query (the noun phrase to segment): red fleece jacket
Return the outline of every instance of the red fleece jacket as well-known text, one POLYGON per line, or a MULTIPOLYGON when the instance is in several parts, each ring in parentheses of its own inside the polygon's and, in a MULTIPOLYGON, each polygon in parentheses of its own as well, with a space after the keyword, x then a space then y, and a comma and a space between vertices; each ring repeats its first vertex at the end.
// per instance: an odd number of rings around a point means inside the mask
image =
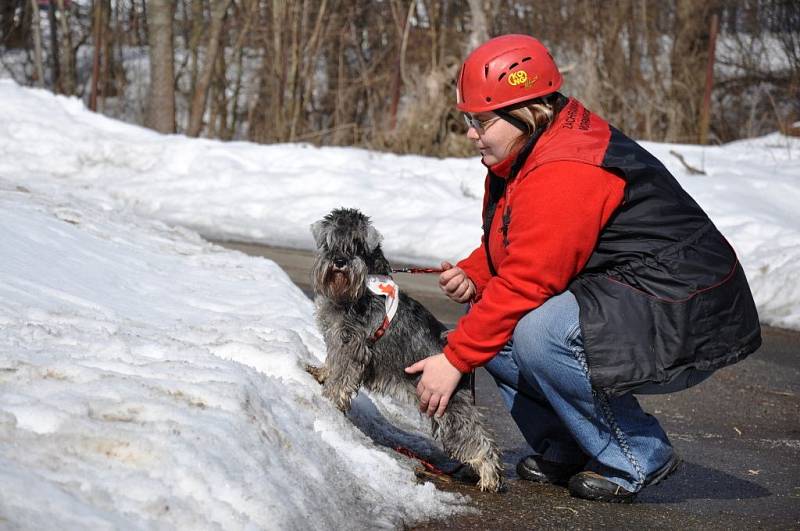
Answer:
MULTIPOLYGON (((459 320, 455 330, 449 335, 444 354, 451 363, 463 373, 488 362, 510 339, 518 320, 553 296, 562 293, 587 262, 597 242, 599 234, 623 199, 625 183, 622 179, 598 166, 610 134, 606 123, 592 113, 590 132, 572 130, 564 124, 565 117, 561 115, 541 138, 516 178, 507 183, 504 197, 498 202, 490 232, 489 249, 497 275, 492 277, 488 268, 484 247, 480 246, 458 264, 475 284, 477 292, 471 311, 459 320), (510 214, 506 245, 501 230, 504 211, 510 214)), ((507 179, 512 157, 491 168, 496 175, 507 179)))

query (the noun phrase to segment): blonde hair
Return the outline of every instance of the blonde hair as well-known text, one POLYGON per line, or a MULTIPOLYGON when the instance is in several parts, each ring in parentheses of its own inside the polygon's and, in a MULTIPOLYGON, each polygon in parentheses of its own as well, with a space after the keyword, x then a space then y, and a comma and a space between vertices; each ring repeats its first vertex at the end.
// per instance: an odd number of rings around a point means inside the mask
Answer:
POLYGON ((528 128, 528 132, 524 133, 513 141, 511 152, 515 152, 519 150, 536 131, 540 129, 545 129, 550 126, 555 116, 554 99, 537 99, 530 103, 510 110, 509 114, 523 122, 528 128))

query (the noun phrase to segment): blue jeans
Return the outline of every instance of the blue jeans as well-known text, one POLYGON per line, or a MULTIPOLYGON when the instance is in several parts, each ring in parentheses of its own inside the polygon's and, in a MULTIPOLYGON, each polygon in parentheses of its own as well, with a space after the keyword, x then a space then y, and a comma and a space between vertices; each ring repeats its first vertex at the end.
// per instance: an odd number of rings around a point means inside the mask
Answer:
MULTIPOLYGON (((666 464, 673 452, 671 444, 656 418, 644 412, 632 393, 612 397, 591 387, 579 324, 579 308, 575 297, 568 291, 554 297, 522 318, 517 325, 511 340, 485 367, 496 381, 513 418, 535 454, 548 461, 573 464, 585 464, 584 469, 594 471, 630 491, 638 491, 644 486, 646 478, 666 464)), ((693 383, 705 378, 693 378, 693 383)), ((652 387, 649 392, 659 392, 652 387)))

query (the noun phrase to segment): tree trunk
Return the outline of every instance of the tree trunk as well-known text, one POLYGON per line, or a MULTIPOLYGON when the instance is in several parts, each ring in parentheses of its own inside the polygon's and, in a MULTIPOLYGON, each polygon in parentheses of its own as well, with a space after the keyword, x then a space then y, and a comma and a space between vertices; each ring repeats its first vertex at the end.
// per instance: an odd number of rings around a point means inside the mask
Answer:
POLYGON ((403 86, 409 84, 406 73, 405 62, 410 27, 416 4, 416 0, 412 0, 409 4, 408 12, 405 20, 402 21, 402 27, 398 27, 400 42, 399 51, 397 61, 398 65, 396 69, 392 86, 392 91, 390 109, 390 117, 389 130, 394 131, 397 126, 397 117, 400 98, 403 86))
POLYGON ((143 20, 145 16, 145 10, 144 0, 142 0, 141 10, 139 7, 136 0, 131 0, 128 15, 130 27, 133 34, 133 39, 132 44, 135 46, 141 46, 146 40, 143 35, 145 32, 146 24, 143 20))
POLYGON ((91 87, 89 103, 89 109, 93 111, 97 111, 97 105, 98 93, 100 90, 100 81, 101 54, 103 47, 105 25, 102 23, 103 17, 103 3, 99 0, 95 0, 93 6, 93 59, 92 68, 91 87))
POLYGON ((710 15, 716 8, 716 0, 705 2, 697 2, 693 0, 677 0, 673 47, 671 51, 671 78, 668 99, 668 110, 672 112, 665 141, 680 142, 695 141, 699 134, 699 125, 697 120, 702 102, 709 41, 710 37, 709 26, 710 15))
POLYGON ((486 13, 483 4, 483 0, 468 0, 471 17, 471 28, 467 45, 466 53, 470 52, 489 39, 488 23, 486 13))
POLYGON ((703 145, 707 144, 710 122, 710 116, 711 98, 713 86, 713 75, 715 60, 716 41, 719 24, 719 16, 714 12, 711 19, 709 50, 707 56, 706 81, 704 95, 700 117, 700 124, 699 143, 703 145))
POLYGON ((28 0, 3 0, 0 4, 0 43, 7 48, 23 48, 27 45, 31 29, 31 8, 28 0), (19 19, 15 19, 15 12, 19 7, 21 15, 19 19))
POLYGON ((31 12, 32 16, 31 23, 32 32, 34 37, 35 69, 37 79, 36 83, 38 87, 43 88, 44 86, 44 72, 42 54, 41 27, 40 26, 40 15, 37 0, 30 0, 31 12))
POLYGON ((73 50, 71 33, 69 27, 69 12, 65 9, 64 0, 57 0, 57 5, 59 10, 61 23, 62 43, 63 57, 64 61, 63 66, 63 82, 62 87, 65 94, 70 95, 75 95, 75 56, 73 50))
POLYGON ((63 93, 63 87, 60 63, 60 57, 58 33, 58 27, 56 19, 55 6, 51 4, 47 8, 48 22, 50 33, 50 56, 52 67, 52 76, 54 92, 59 93, 63 93))
POLYGON ((118 95, 117 87, 114 81, 116 66, 114 61, 113 48, 115 37, 115 32, 111 26, 112 15, 114 7, 111 0, 102 0, 103 4, 102 17, 103 30, 102 31, 102 61, 100 73, 100 80, 101 94, 103 98, 112 97, 118 95))
POLYGON ((244 46, 245 40, 250 33, 253 21, 258 21, 258 11, 260 0, 249 0, 250 4, 245 15, 245 22, 236 40, 231 49, 231 54, 235 58, 236 66, 236 78, 234 84, 233 94, 231 100, 231 115, 230 123, 226 125, 224 140, 231 140, 235 134, 238 126, 239 116, 239 105, 242 88, 244 72, 244 46))
POLYGON ((200 63, 200 56, 199 52, 201 39, 205 30, 204 4, 203 0, 191 0, 190 15, 191 19, 190 28, 190 35, 186 42, 189 47, 190 53, 188 54, 190 62, 190 89, 193 94, 196 89, 199 77, 200 63))
POLYGON ((5 46, 9 46, 10 37, 16 28, 15 20, 15 13, 17 6, 17 2, 15 1, 8 0, 0 4, 0 42, 5 46))
POLYGON ((150 59, 150 87, 148 97, 145 125, 162 133, 175 133, 175 107, 173 35, 173 2, 169 0, 151 0, 147 7, 147 17, 149 37, 150 59))
POLYGON ((195 88, 192 100, 190 117, 186 135, 197 138, 202 128, 202 119, 207 105, 209 88, 217 58, 219 50, 220 40, 226 13, 233 0, 213 0, 212 5, 212 16, 209 40, 206 50, 205 61, 202 72, 195 88))

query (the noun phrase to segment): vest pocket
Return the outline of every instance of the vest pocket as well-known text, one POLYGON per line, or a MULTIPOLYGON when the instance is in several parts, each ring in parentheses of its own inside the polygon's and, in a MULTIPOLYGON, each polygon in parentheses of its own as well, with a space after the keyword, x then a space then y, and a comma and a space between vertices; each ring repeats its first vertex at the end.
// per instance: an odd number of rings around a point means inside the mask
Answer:
POLYGON ((648 383, 667 384, 688 368, 710 371, 738 361, 756 349, 760 343, 760 330, 757 313, 741 266, 734 260, 732 273, 710 287, 696 290, 682 300, 665 299, 606 276, 594 275, 578 278, 569 286, 579 303, 581 328, 592 384, 612 394, 620 394, 634 390, 648 383))
POLYGON ((688 300, 704 290, 711 289, 730 279, 736 269, 737 258, 731 246, 713 225, 709 222, 686 239, 656 252, 650 256, 618 266, 609 271, 608 277, 646 295, 668 303, 676 303, 688 300))

